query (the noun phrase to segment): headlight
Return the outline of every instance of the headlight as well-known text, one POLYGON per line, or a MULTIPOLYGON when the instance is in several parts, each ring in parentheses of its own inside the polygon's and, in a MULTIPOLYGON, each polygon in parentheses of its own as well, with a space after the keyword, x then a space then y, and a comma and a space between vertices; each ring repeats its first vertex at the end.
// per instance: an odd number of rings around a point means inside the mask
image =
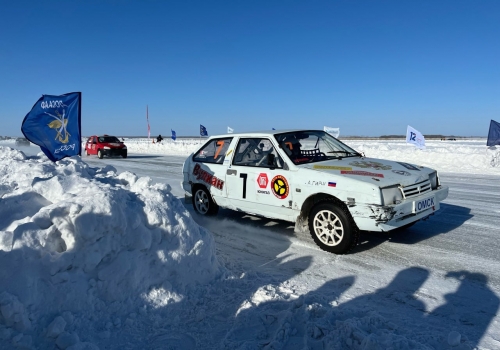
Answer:
POLYGON ((440 184, 439 183, 439 178, 437 172, 437 171, 434 172, 430 174, 429 175, 429 180, 431 185, 431 189, 434 190, 438 188, 440 184))
POLYGON ((386 187, 381 189, 382 198, 383 202, 383 205, 387 205, 396 204, 403 199, 403 195, 399 185, 393 185, 395 186, 386 187))
POLYGON ((106 146, 102 147, 105 149, 110 149, 110 147, 106 146))

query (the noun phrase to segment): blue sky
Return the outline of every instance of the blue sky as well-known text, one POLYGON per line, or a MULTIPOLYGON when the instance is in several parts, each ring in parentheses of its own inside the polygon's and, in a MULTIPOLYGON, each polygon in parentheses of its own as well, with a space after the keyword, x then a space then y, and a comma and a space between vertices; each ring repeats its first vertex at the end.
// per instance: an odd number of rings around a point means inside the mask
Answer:
POLYGON ((55 95, 76 91, 82 91, 82 134, 147 135, 146 108, 148 104, 152 135, 169 135, 172 128, 180 136, 198 135, 200 123, 205 125, 210 135, 226 132, 228 125, 237 132, 277 128, 308 128, 339 127, 342 135, 376 136, 405 133, 408 124, 423 133, 465 136, 487 136, 490 119, 500 121, 500 0, 407 1, 161 1, 93 0, 51 1, 0 0, 0 135, 19 135, 22 120, 42 93, 55 95))

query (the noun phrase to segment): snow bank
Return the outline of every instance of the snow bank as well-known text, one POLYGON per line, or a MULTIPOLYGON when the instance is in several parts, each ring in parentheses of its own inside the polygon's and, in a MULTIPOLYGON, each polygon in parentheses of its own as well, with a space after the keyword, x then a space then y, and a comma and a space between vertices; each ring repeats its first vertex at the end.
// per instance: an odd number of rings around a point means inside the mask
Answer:
MULTIPOLYGON (((421 150, 412 145, 408 144, 403 140, 341 140, 345 143, 360 152, 364 152, 367 157, 395 160, 431 167, 441 172, 468 173, 500 175, 500 147, 486 148, 486 139, 468 139, 470 140, 446 141, 426 141, 426 148, 421 150)), ((141 153, 175 155, 188 155, 195 151, 205 139, 186 139, 174 141, 169 139, 164 140, 160 143, 153 143, 149 139, 124 139, 130 153, 141 153)))
POLYGON ((152 185, 150 178, 139 178, 128 171, 118 175, 113 167, 91 168, 78 157, 68 158, 53 164, 42 154, 28 158, 20 151, 0 146, 0 344, 0 348, 29 348, 34 345, 43 348, 98 348, 85 340, 92 340, 92 336, 82 331, 90 324, 101 324, 104 332, 119 325, 124 317, 180 301, 198 284, 208 284, 222 274, 222 270, 216 258, 213 237, 209 232, 195 223, 180 201, 171 194, 169 185, 161 184, 152 185))
POLYGON ((156 143, 155 139, 153 138, 149 140, 145 138, 132 138, 124 140, 130 153, 162 154, 169 155, 188 155, 195 151, 200 145, 206 141, 206 138, 202 139, 179 139, 175 141, 168 139, 164 139, 161 143, 156 143))
POLYGON ((500 148, 496 147, 490 148, 486 147, 486 140, 456 141, 426 141, 426 148, 421 150, 410 144, 406 144, 405 140, 399 141, 346 141, 347 144, 360 152, 364 152, 367 157, 378 158, 401 161, 430 167, 442 172, 487 174, 500 175, 500 148))

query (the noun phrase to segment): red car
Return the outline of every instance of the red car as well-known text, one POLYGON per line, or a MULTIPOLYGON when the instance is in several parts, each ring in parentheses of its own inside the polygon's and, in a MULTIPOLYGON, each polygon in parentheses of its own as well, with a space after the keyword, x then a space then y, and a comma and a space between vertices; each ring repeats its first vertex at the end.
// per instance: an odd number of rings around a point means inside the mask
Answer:
POLYGON ((94 135, 89 138, 86 143, 85 147, 86 155, 97 155, 101 159, 105 156, 121 156, 126 159, 127 155, 127 148, 125 144, 116 137, 107 135, 99 136, 94 135))

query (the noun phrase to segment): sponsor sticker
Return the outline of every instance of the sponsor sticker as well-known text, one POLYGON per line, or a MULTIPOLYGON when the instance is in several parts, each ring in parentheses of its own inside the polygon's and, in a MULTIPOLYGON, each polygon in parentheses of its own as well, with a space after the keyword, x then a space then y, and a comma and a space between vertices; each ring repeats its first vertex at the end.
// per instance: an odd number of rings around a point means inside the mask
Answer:
POLYGON ((336 187, 337 183, 336 185, 336 182, 328 182, 328 186, 331 187, 336 187))
POLYGON ((377 177, 384 178, 384 175, 379 173, 373 173, 365 171, 341 171, 341 174, 350 175, 357 175, 364 176, 377 177))
POLYGON ((408 163, 401 162, 397 162, 397 163, 410 170, 420 171, 420 169, 413 165, 408 163))
POLYGON ((409 176, 412 174, 408 172, 403 170, 392 170, 393 173, 404 176, 409 176))
POLYGON ((196 178, 196 180, 200 180, 220 190, 222 190, 225 182, 215 176, 202 169, 200 165, 196 164, 193 170, 193 174, 196 178))
POLYGON ((257 177, 257 183, 259 187, 259 188, 264 189, 267 187, 268 183, 269 182, 268 177, 266 173, 260 173, 257 177))
POLYGON ((326 170, 344 170, 351 171, 352 169, 352 167, 334 166, 316 165, 315 166, 314 164, 313 169, 326 170))
POLYGON ((271 188, 273 193, 276 197, 280 199, 284 199, 288 196, 289 190, 289 186, 287 181, 285 177, 281 175, 277 175, 272 179, 271 184, 271 188))
POLYGON ((349 164, 356 167, 367 168, 372 168, 376 170, 388 170, 392 169, 392 166, 388 165, 384 165, 383 163, 372 161, 356 161, 349 163, 349 164))

